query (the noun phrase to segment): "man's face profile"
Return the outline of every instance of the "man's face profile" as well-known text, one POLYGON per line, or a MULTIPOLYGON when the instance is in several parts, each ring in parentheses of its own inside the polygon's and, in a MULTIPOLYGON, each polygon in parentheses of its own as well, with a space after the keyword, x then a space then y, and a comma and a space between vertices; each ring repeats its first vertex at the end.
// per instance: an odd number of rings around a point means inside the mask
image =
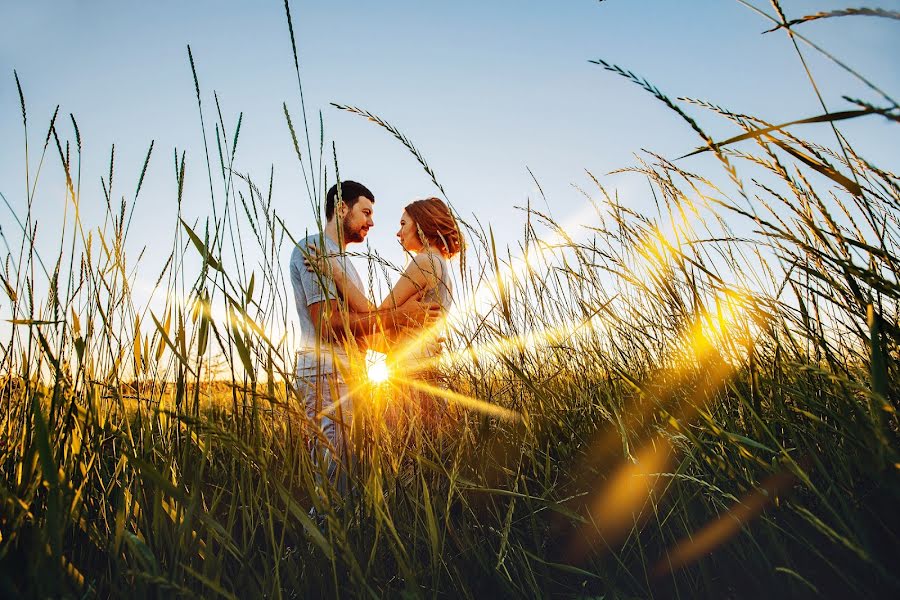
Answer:
POLYGON ((374 204, 370 199, 360 195, 350 210, 347 209, 347 204, 343 203, 339 206, 339 214, 342 218, 343 228, 343 236, 345 243, 359 243, 363 241, 369 229, 374 226, 373 218, 374 204))

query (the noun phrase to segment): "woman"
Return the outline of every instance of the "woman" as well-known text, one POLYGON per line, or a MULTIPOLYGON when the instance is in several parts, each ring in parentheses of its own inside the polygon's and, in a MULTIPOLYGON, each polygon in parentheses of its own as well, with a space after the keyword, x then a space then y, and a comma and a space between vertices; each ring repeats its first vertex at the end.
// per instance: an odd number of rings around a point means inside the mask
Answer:
MULTIPOLYGON (((412 259, 396 284, 380 305, 376 307, 363 292, 346 277, 337 260, 330 261, 334 283, 351 311, 368 312, 400 306, 420 293, 422 302, 437 302, 446 313, 452 303, 452 286, 449 259, 458 254, 462 248, 463 241, 455 219, 446 204, 434 197, 415 201, 406 206, 400 220, 400 228, 396 235, 404 249, 412 254, 412 259)), ((434 347, 434 338, 426 332, 412 330, 401 345, 402 349, 391 352, 395 368, 403 368, 404 374, 428 381, 435 379, 436 373, 431 364, 435 354, 430 348, 434 347)), ((317 270, 323 268, 321 257, 315 254, 307 260, 308 269, 317 270)))

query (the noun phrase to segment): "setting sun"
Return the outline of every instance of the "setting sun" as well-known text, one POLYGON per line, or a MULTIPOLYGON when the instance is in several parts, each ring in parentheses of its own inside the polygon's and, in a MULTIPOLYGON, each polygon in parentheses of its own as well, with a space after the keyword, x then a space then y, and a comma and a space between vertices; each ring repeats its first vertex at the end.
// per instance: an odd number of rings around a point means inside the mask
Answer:
POLYGON ((367 374, 369 381, 376 384, 380 384, 386 382, 390 377, 390 371, 384 359, 382 359, 368 365, 367 374))

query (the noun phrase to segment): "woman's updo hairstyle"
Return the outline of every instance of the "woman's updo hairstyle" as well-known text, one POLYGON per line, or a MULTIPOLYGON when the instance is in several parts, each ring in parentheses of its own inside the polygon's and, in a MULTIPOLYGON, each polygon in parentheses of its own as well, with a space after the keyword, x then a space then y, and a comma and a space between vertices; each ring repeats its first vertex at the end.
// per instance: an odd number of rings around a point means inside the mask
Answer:
POLYGON ((438 198, 433 197, 425 199, 416 200, 405 207, 405 211, 414 222, 425 242, 437 248, 445 258, 451 258, 460 252, 463 242, 456 220, 445 203, 438 198))

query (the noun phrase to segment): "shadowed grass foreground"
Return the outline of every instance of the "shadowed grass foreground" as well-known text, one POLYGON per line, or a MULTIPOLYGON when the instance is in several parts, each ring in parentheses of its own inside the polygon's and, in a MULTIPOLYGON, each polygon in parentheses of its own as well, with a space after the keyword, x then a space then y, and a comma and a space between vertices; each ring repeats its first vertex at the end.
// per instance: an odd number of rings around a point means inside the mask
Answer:
MULTIPOLYGON (((387 385, 356 381, 349 492, 333 486, 307 450, 313 431, 290 381, 295 349, 287 324, 294 310, 279 265, 292 239, 251 177, 233 171, 241 119, 231 135, 218 109, 212 217, 204 226, 181 221, 181 192, 188 162, 182 152, 175 160, 179 194, 168 262, 153 278, 166 300, 159 313, 133 302, 135 271, 122 250, 153 145, 131 200, 114 201, 112 157, 104 185, 108 214, 99 228, 69 218, 54 258, 34 252, 33 178, 29 182, 19 253, 6 256, 2 277, 14 324, 0 355, 0 593, 7 596, 255 597, 381 596, 512 597, 576 596, 629 597, 894 596, 900 592, 900 457, 898 453, 898 296, 900 188, 897 176, 866 161, 841 134, 829 149, 797 138, 795 125, 837 128, 843 118, 877 118, 896 128, 900 110, 888 95, 880 107, 857 101, 854 108, 781 127, 697 101, 676 102, 624 68, 597 63, 637 83, 686 118, 721 168, 702 176, 649 153, 630 171, 648 181, 660 211, 654 216, 636 214, 590 174, 585 196, 595 213, 579 230, 526 207, 521 248, 500 253, 489 230, 470 227, 468 256, 440 367, 446 387, 424 385, 398 371, 387 385), (685 111, 689 105, 731 121, 742 135, 717 143, 685 111)), ((67 180, 66 206, 79 205, 81 142, 73 117, 73 140, 63 140, 54 115, 40 158, 57 155, 67 180)), ((329 177, 311 163, 310 135, 297 137, 287 104, 283 107, 312 201, 317 204, 329 177)), ((375 121, 408 146, 433 177, 424 159, 397 129, 365 111, 345 107, 375 121)))

